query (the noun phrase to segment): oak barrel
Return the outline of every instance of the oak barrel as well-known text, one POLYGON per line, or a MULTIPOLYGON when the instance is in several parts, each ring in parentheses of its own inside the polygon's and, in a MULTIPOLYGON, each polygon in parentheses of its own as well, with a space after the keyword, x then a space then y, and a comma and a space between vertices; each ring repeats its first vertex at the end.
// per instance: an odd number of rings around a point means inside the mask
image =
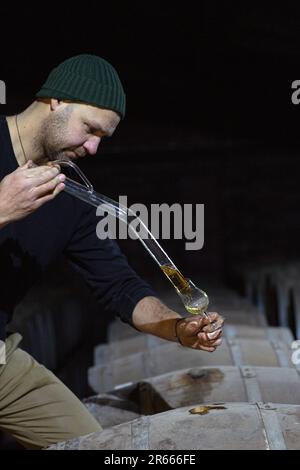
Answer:
POLYGON ((212 353, 182 347, 176 343, 168 342, 161 346, 145 351, 113 359, 104 364, 91 367, 88 372, 90 386, 95 392, 102 393, 110 390, 119 385, 130 382, 136 382, 146 378, 186 368, 206 366, 206 367, 231 365, 240 366, 283 367, 295 367, 291 361, 291 347, 281 340, 273 341, 265 339, 240 338, 232 339, 224 338, 222 344, 212 353))
POLYGON ((109 427, 133 420, 139 417, 140 415, 137 405, 133 401, 111 394, 104 394, 96 396, 92 396, 83 400, 83 402, 89 411, 101 425, 103 429, 109 427))
POLYGON ((153 414, 164 411, 190 405, 197 402, 206 403, 223 401, 244 402, 270 401, 274 403, 300 404, 300 374, 296 369, 290 368, 234 366, 200 367, 176 371, 149 378, 139 382, 119 388, 113 393, 125 402, 134 404, 140 414, 153 414))
MULTIPOLYGON (((140 333, 134 336, 116 341, 101 344, 97 346, 94 351, 94 364, 102 365, 112 360, 131 354, 155 348, 166 344, 166 340, 161 339, 155 336, 140 333)), ((294 340, 290 330, 288 328, 278 327, 273 328, 261 327, 254 327, 242 325, 224 325, 223 332, 223 337, 231 340, 239 338, 267 339, 275 342, 279 340, 283 342, 290 348, 294 340)))
POLYGON ((115 426, 96 433, 91 434, 49 447, 49 450, 143 450, 208 450, 212 449, 221 450, 293 450, 300 449, 300 406, 287 404, 259 403, 225 403, 212 404, 206 409, 197 402, 193 407, 189 406, 149 416, 143 416, 133 421, 115 426), (193 410, 203 414, 191 414, 193 410))

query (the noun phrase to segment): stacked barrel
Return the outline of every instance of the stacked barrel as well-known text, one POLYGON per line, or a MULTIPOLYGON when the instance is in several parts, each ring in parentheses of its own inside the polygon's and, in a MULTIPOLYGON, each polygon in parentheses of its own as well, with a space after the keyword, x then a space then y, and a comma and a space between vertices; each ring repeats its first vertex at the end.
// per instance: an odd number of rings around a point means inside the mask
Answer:
POLYGON ((300 340, 300 262, 281 262, 280 263, 266 262, 258 267, 250 266, 240 271, 243 278, 245 291, 247 298, 257 304, 270 323, 273 324, 290 327, 295 337, 300 340))
MULTIPOLYGON (((213 353, 184 348, 178 344, 140 333, 119 321, 115 321, 109 325, 107 342, 95 348, 94 365, 89 371, 89 383, 96 394, 85 400, 86 405, 102 425, 103 431, 51 447, 57 449, 108 449, 113 450, 136 449, 162 449, 166 450, 203 449, 300 449, 300 368, 292 359, 294 336, 287 326, 268 326, 265 310, 232 291, 221 286, 206 288, 211 300, 210 311, 217 311, 225 317, 223 344, 213 353)), ((183 307, 174 291, 170 290, 161 294, 162 300, 171 308, 184 315, 183 307)))

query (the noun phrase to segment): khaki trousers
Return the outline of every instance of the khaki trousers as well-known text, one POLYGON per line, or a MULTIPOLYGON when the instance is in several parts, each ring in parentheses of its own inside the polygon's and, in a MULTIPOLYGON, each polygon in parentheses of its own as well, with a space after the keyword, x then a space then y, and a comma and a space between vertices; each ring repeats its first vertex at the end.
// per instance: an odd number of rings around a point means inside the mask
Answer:
POLYGON ((32 358, 29 354, 17 347, 22 338, 18 333, 13 333, 6 339, 6 364, 0 366, 0 429, 10 434, 26 448, 40 449, 55 443, 102 430, 102 428, 76 396, 51 372, 32 358))

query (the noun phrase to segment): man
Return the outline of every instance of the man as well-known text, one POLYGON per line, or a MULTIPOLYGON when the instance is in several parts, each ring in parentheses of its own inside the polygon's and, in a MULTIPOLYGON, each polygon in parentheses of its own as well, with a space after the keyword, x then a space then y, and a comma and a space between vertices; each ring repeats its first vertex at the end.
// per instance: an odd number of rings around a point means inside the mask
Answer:
POLYGON ((0 429, 10 433, 27 448, 42 448, 54 443, 100 430, 100 426, 80 402, 53 374, 18 347, 21 338, 19 334, 6 334, 5 327, 11 316, 14 308, 57 256, 63 252, 74 268, 81 273, 99 302, 139 330, 172 341, 179 341, 182 345, 212 352, 221 342, 223 319, 216 313, 210 313, 207 320, 199 316, 179 321, 180 316, 162 303, 148 284, 141 279, 130 267, 115 241, 109 240, 100 241, 96 235, 97 217, 93 208, 63 192, 65 175, 61 174, 59 168, 51 166, 51 161, 67 157, 74 159, 96 154, 101 139, 112 135, 125 113, 125 95, 119 78, 114 68, 102 58, 90 55, 80 55, 66 60, 52 71, 31 105, 19 115, 0 118, 0 262, 1 269, 0 330, 6 346, 6 364, 0 365, 0 429), (213 333, 208 333, 209 321, 218 321, 219 329, 213 333))

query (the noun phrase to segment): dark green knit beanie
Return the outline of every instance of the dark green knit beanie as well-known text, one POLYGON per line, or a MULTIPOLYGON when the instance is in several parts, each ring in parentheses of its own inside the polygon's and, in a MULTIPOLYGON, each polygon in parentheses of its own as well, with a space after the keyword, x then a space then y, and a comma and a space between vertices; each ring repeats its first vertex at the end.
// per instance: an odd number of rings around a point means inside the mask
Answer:
POLYGON ((116 111, 124 118, 125 114, 125 94, 119 77, 112 65, 102 58, 94 55, 83 54, 69 58, 52 70, 42 88, 35 96, 39 98, 54 98, 64 100, 77 101, 116 111))

